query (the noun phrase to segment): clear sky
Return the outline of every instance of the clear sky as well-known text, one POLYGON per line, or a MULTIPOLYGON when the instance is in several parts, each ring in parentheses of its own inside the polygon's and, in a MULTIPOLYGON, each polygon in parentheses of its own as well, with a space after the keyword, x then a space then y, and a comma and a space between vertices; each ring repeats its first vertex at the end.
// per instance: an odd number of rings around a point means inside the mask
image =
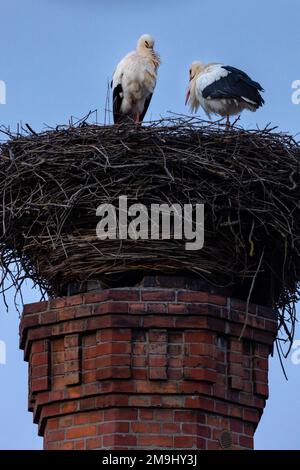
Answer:
MULTIPOLYGON (((265 87, 266 105, 256 113, 244 112, 240 123, 247 128, 262 127, 269 123, 295 135, 300 131, 300 106, 292 103, 292 82, 300 79, 299 51, 300 47, 300 0, 253 0, 246 2, 239 0, 188 0, 184 1, 164 0, 109 0, 0 0, 0 79, 6 83, 6 105, 0 104, 0 123, 15 129, 18 122, 28 122, 38 132, 46 125, 66 124, 71 115, 81 117, 91 110, 98 109, 98 120, 103 122, 107 85, 116 64, 126 53, 133 49, 139 36, 147 31, 156 38, 156 47, 162 58, 157 86, 147 117, 155 119, 172 112, 187 113, 184 103, 189 64, 197 58, 205 62, 218 61, 241 68, 265 87)), ((27 411, 27 368, 18 349, 18 315, 11 301, 8 314, 0 304, 0 340, 6 343, 6 365, 0 365, 0 449, 40 449, 42 444, 31 416, 27 411)), ((271 395, 256 434, 255 444, 257 449, 300 449, 299 423, 300 415, 300 366, 292 363, 291 357, 284 362, 290 380, 285 382, 277 356, 271 362, 270 383, 271 395)), ((38 296, 29 286, 25 290, 26 302, 38 300, 38 296)), ((300 339, 299 327, 295 339, 300 339)))

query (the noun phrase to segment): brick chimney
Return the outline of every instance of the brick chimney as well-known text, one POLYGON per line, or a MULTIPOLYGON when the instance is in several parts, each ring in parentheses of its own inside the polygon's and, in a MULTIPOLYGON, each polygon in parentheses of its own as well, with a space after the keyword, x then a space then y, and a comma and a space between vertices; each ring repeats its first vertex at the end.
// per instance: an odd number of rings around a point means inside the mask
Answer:
POLYGON ((271 309, 250 303, 247 316, 246 303, 214 292, 208 287, 183 277, 148 277, 137 287, 116 288, 79 294, 42 302, 26 305, 20 327, 21 347, 29 364, 29 407, 39 428, 39 434, 44 436, 44 449, 252 449, 254 432, 259 422, 268 394, 268 359, 276 333, 276 319, 271 309), (239 339, 247 317, 247 326, 239 339))

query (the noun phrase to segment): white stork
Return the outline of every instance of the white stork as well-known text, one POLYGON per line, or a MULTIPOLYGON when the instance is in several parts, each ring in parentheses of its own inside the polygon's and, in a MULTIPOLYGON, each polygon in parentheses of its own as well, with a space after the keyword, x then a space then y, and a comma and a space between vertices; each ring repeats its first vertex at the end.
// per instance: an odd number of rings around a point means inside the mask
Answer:
POLYGON ((160 64, 160 58, 154 49, 154 40, 149 34, 144 34, 138 39, 136 51, 129 53, 120 61, 115 70, 111 84, 113 91, 113 111, 114 123, 118 123, 130 119, 137 123, 142 122, 149 106, 156 85, 157 71, 160 64))
POLYGON ((230 116, 239 114, 245 109, 255 111, 265 103, 259 91, 264 91, 260 84, 254 81, 244 72, 234 67, 216 63, 206 65, 200 62, 193 62, 189 71, 189 79, 190 81, 186 97, 186 104, 189 103, 192 112, 196 112, 200 105, 208 116, 215 114, 227 117, 226 128, 230 128, 230 116))

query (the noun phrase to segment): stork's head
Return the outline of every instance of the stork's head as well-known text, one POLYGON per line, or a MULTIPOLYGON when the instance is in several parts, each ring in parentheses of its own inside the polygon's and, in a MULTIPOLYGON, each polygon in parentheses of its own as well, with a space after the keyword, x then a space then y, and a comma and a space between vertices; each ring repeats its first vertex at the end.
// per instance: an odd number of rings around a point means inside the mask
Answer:
POLYGON ((137 49, 138 53, 147 57, 150 58, 156 71, 161 63, 161 60, 159 54, 154 50, 154 46, 155 42, 151 35, 147 34, 143 34, 139 39, 137 45, 137 49))
POLYGON ((194 61, 191 65, 189 71, 189 80, 191 81, 196 78, 197 78, 200 73, 204 70, 205 66, 202 62, 198 61, 194 61))
POLYGON ((196 93, 195 87, 196 85, 196 80, 201 72, 204 70, 205 66, 201 61, 196 61, 191 64, 189 71, 189 83, 186 96, 185 104, 189 103, 191 110, 191 111, 195 111, 198 109, 199 103, 196 93))
POLYGON ((139 39, 137 45, 137 49, 138 51, 142 51, 153 50, 155 41, 154 40, 151 35, 147 34, 143 34, 139 39))

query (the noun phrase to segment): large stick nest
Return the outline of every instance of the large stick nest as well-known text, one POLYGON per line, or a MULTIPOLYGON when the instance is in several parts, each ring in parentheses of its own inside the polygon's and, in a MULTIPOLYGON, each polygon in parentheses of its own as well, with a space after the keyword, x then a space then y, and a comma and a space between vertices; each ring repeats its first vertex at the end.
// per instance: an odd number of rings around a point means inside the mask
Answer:
POLYGON ((76 126, 61 127, 38 134, 10 134, 10 139, 0 147, 0 159, 1 237, 0 246, 3 277, 10 275, 17 288, 28 277, 51 295, 62 295, 68 283, 85 281, 89 279, 107 279, 133 272, 193 273, 213 285, 231 288, 233 295, 281 309, 281 322, 291 333, 294 323, 294 305, 297 300, 297 286, 300 276, 300 206, 299 202, 300 146, 292 137, 270 129, 247 131, 237 128, 226 132, 222 126, 180 118, 168 121, 162 121, 139 127, 128 124, 120 126, 101 126, 82 123, 76 126), (176 240, 113 240, 100 241, 96 235, 96 207, 102 203, 111 203, 117 206, 119 195, 127 195, 129 204, 139 202, 148 206, 152 203, 205 203, 205 240, 203 250, 189 251, 184 249, 184 242, 176 240))

